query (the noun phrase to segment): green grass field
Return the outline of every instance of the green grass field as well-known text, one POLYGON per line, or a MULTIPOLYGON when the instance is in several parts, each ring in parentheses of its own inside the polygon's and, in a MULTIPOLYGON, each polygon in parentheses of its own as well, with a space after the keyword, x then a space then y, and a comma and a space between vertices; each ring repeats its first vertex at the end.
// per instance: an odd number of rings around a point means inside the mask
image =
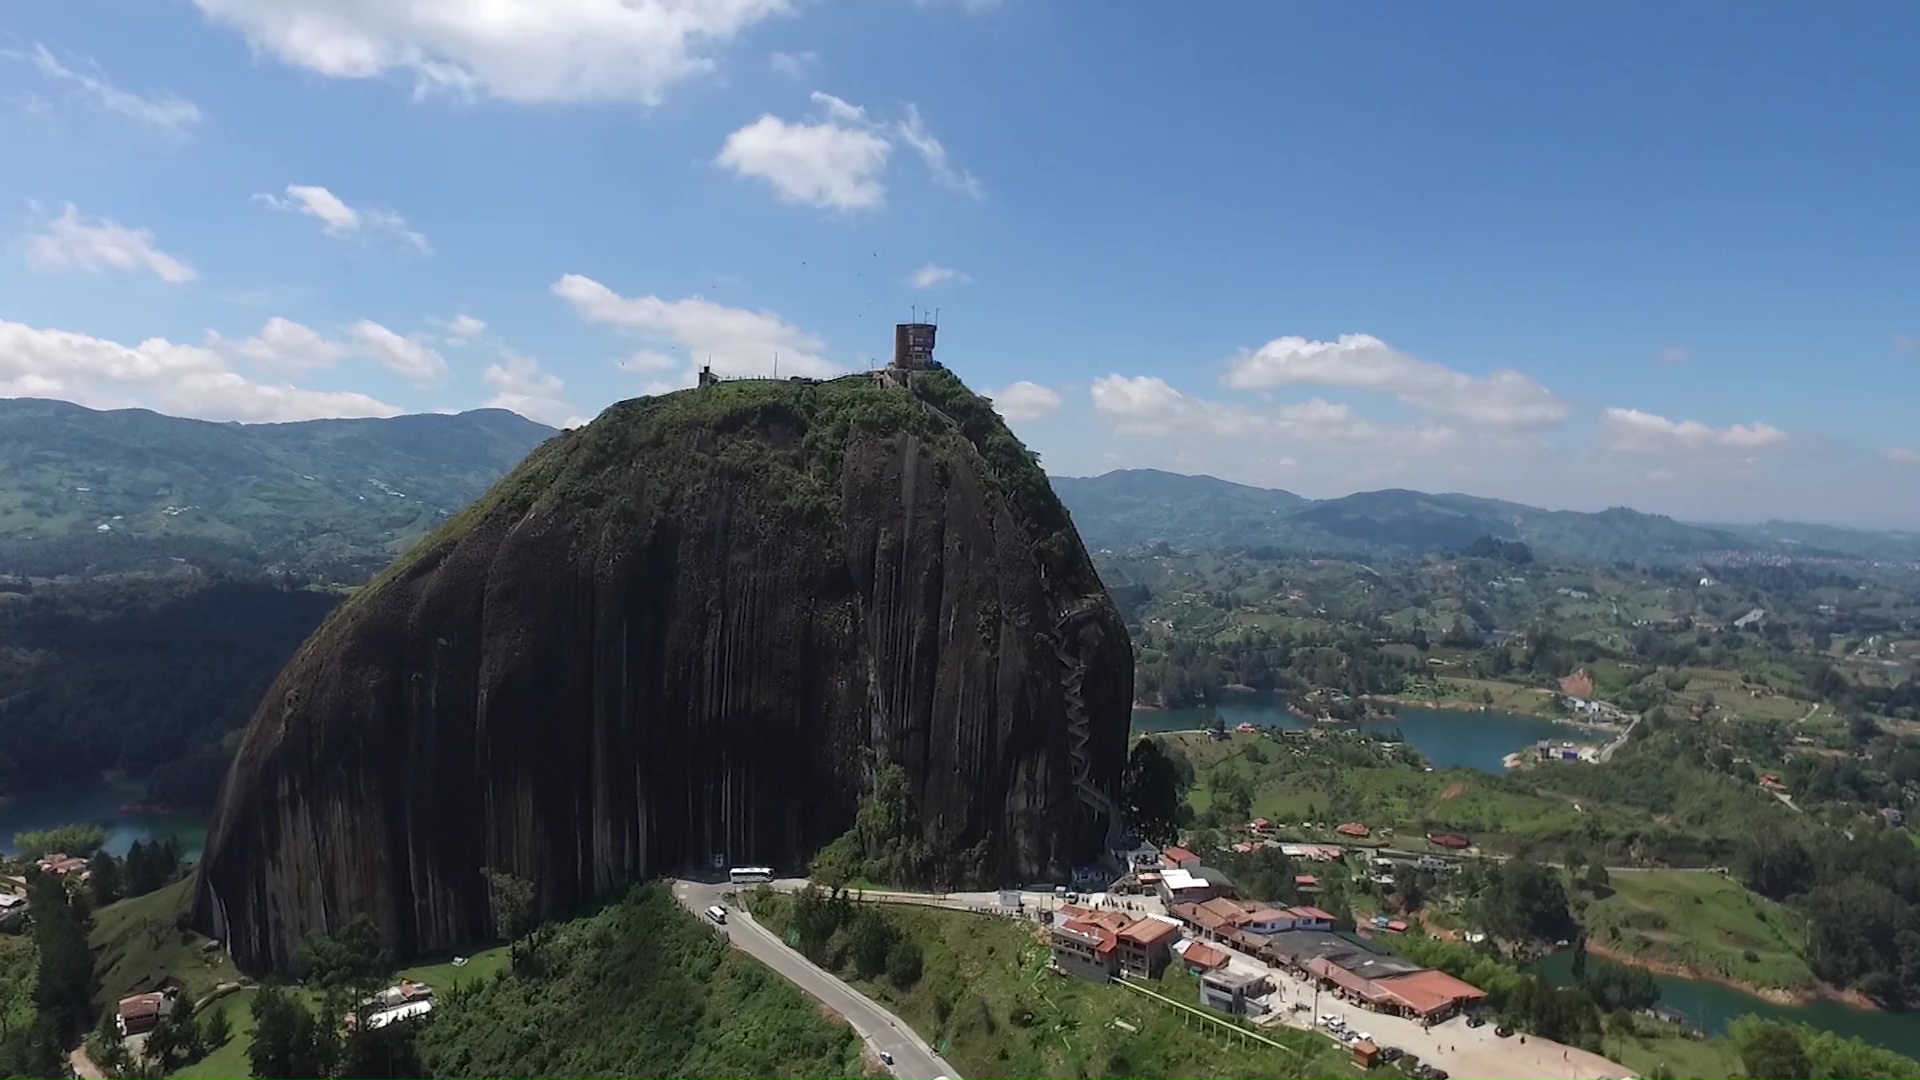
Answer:
POLYGON ((1466 704, 1487 707, 1497 711, 1536 716, 1556 716, 1552 704, 1554 695, 1541 688, 1502 681, 1453 676, 1416 678, 1405 692, 1394 697, 1406 704, 1419 705, 1430 699, 1444 706, 1466 704))
POLYGON ((178 929, 178 922, 191 901, 191 879, 185 879, 146 895, 110 904, 96 912, 90 940, 101 982, 96 1000, 103 1007, 127 995, 151 987, 167 976, 178 978, 197 999, 209 993, 220 983, 236 981, 241 977, 223 950, 202 951, 208 939, 192 931, 178 929))
POLYGON ((1801 988, 1816 982, 1801 954, 1804 932, 1802 921, 1788 909, 1746 890, 1738 882, 1720 874, 1647 871, 1612 874, 1612 895, 1591 903, 1581 915, 1592 941, 1646 961, 1684 966, 1701 975, 1731 979, 1758 987, 1801 988))
POLYGON ((254 1025, 251 1004, 253 996, 250 990, 242 990, 225 995, 209 1004, 199 1018, 202 1024, 215 1012, 224 1012, 230 1025, 231 1035, 225 1043, 212 1049, 206 1056, 168 1075, 187 1080, 231 1080, 251 1076, 248 1056, 254 1025))
MULTIPOLYGON (((1288 1030, 1263 1032, 1298 1049, 1288 1054, 1183 1022, 1177 1011, 1121 988, 1053 974, 1046 969, 1048 951, 1033 923, 922 908, 892 907, 883 909, 896 928, 923 948, 923 977, 906 991, 884 978, 869 982, 843 970, 840 974, 895 1012, 968 1077, 1330 1077, 1357 1076, 1346 1053, 1322 1036, 1288 1030)), ((1197 983, 1183 971, 1172 969, 1153 989, 1181 1002, 1197 1000, 1197 983)), ((756 900, 768 925, 782 930, 788 900, 777 895, 756 900)))
MULTIPOLYGON (((1642 1076, 1647 1076, 1663 1065, 1674 1077, 1697 1078, 1727 1078, 1745 1075, 1737 1052, 1727 1039, 1696 1039, 1679 1033, 1661 1033, 1630 1036, 1608 1036, 1603 1044, 1606 1055, 1642 1076)), ((1642 1023, 1648 1029, 1659 1029, 1660 1025, 1642 1023)))

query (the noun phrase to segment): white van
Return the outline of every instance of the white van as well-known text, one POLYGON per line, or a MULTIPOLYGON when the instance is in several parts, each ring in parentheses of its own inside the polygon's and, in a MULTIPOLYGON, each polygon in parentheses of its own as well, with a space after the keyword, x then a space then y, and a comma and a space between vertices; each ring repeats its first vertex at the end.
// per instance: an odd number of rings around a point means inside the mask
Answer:
POLYGON ((705 915, 716 924, 724 925, 726 922, 726 909, 722 906, 718 905, 714 905, 705 910, 705 915))

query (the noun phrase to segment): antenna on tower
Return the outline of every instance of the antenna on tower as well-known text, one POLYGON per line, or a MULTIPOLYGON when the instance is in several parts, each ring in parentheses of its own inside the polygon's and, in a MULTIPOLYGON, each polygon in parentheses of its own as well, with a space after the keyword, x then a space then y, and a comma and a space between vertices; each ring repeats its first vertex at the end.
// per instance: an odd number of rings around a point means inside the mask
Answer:
POLYGON ((778 377, 778 351, 776 350, 773 356, 773 375, 776 380, 778 377))

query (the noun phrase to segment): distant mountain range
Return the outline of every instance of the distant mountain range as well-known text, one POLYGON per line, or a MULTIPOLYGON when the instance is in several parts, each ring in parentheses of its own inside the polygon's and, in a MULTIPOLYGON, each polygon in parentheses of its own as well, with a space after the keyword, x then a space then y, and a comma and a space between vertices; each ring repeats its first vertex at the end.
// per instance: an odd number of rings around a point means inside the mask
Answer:
POLYGON ((1391 556, 1463 549, 1481 536, 1522 541, 1543 556, 1576 561, 1682 561, 1713 553, 1739 552, 1856 559, 1920 560, 1920 533, 1859 530, 1781 522, 1752 525, 1702 525, 1623 508, 1591 513, 1546 510, 1511 502, 1459 494, 1432 494, 1399 489, 1365 492, 1328 500, 1311 500, 1290 492, 1154 470, 1121 470, 1093 477, 1052 477, 1053 487, 1072 513, 1083 538, 1091 547, 1126 548, 1159 541, 1184 549, 1271 547, 1347 555, 1391 556))
MULTIPOLYGON (((329 581, 359 582, 482 493, 556 430, 504 410, 274 424, 213 423, 136 410, 99 411, 56 400, 0 399, 0 575, 85 575, 164 568, 184 561, 205 568, 282 568, 329 581)), ((1920 560, 1920 535, 1779 522, 1740 526, 1691 524, 1624 508, 1591 513, 1556 511, 1465 495, 1382 490, 1323 500, 1216 479, 1154 470, 1121 470, 1094 477, 1050 478, 1090 547, 1124 549, 1162 540, 1183 550, 1258 547, 1377 557, 1462 549, 1482 536, 1523 541, 1542 556, 1583 561, 1676 561, 1723 551, 1898 560, 1920 560)))
POLYGON ((556 431, 505 410, 273 424, 218 423, 172 417, 145 410, 96 411, 58 400, 0 399, 0 573, 50 576, 151 569, 181 560, 217 567, 281 566, 338 581, 361 580, 478 495, 556 431))

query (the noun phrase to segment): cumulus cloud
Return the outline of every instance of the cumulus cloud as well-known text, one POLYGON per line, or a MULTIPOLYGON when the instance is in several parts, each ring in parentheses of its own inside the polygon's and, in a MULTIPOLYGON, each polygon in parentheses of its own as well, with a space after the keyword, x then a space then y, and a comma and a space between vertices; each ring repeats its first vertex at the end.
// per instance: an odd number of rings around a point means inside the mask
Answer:
POLYGON ((348 357, 370 360, 404 378, 421 385, 430 384, 448 372, 444 358, 419 336, 404 336, 379 323, 363 319, 350 325, 342 338, 332 339, 305 325, 277 316, 270 318, 257 335, 233 342, 209 331, 206 342, 208 348, 284 372, 299 372, 331 367, 348 357))
POLYGON ((181 284, 197 280, 198 274, 183 261, 158 249, 154 234, 149 229, 127 227, 103 218, 84 219, 71 202, 66 204, 61 215, 36 227, 25 237, 25 260, 32 269, 42 272, 72 272, 145 271, 170 284, 181 284))
POLYGON ((1004 419, 1013 422, 1030 422, 1042 419, 1057 411, 1063 403, 1060 393, 1032 381, 1016 381, 1000 390, 989 390, 986 395, 994 404, 1004 419))
POLYGON ((588 420, 576 414, 573 407, 563 394, 564 383, 559 377, 543 371, 534 358, 503 349, 501 361, 491 365, 484 371, 483 378, 495 392, 481 407, 507 409, 533 420, 564 428, 581 426, 588 420))
POLYGON ((980 15, 999 9, 1005 0, 915 0, 916 6, 927 10, 946 8, 953 8, 970 15, 980 15))
POLYGON ((844 368, 824 357, 825 344, 820 339, 789 324, 771 312, 726 307, 698 296, 672 301, 653 296, 624 297, 594 279, 568 273, 551 286, 552 293, 568 302, 581 318, 640 336, 651 344, 675 346, 683 350, 688 380, 699 366, 709 363, 721 375, 761 375, 770 373, 777 353, 780 373, 824 378, 842 373, 844 368))
POLYGON ((290 384, 253 381, 233 371, 217 350, 151 338, 132 346, 84 334, 0 321, 0 397, 55 397, 96 408, 148 407, 171 414, 221 421, 269 422, 331 417, 376 417, 397 415, 403 410, 357 392, 312 390, 290 384))
POLYGON ((773 71, 786 77, 798 80, 804 77, 810 71, 817 61, 817 54, 812 51, 793 52, 775 51, 770 55, 769 62, 773 71))
POLYGON ((120 89, 93 62, 74 60, 72 65, 61 60, 42 44, 36 44, 30 53, 0 53, 29 61, 46 79, 69 86, 97 108, 171 134, 185 134, 201 122, 202 114, 194 103, 172 94, 141 94, 120 89))
POLYGON ((1894 335, 1891 343, 1894 350, 1898 352, 1911 354, 1920 353, 1920 336, 1906 335, 1894 335))
MULTIPOLYGON (((340 343, 329 340, 312 328, 275 315, 269 319, 258 334, 233 344, 232 351, 258 364, 286 371, 299 371, 333 367, 347 353, 347 348, 340 343)), ((217 335, 209 334, 209 345, 217 348, 223 343, 217 335)))
POLYGON ((423 235, 409 227, 404 217, 394 211, 376 208, 360 209, 351 206, 324 186, 289 184, 282 195, 261 192, 253 196, 253 200, 281 211, 296 212, 320 221, 326 234, 338 237, 379 233, 392 237, 418 254, 431 254, 432 247, 423 235))
POLYGON ((441 92, 526 103, 621 102, 656 105, 672 85, 715 70, 714 52, 756 25, 793 8, 791 0, 423 0, 193 0, 211 21, 242 32, 256 52, 329 77, 358 79, 398 73, 412 77, 417 96, 441 92))
POLYGON ((362 319, 356 322, 349 328, 349 335, 357 350, 400 376, 416 383, 430 383, 446 373, 447 367, 443 356, 417 338, 405 337, 376 322, 362 319))
POLYGON ((1317 444, 1331 442, 1393 445, 1410 448, 1447 445, 1458 439, 1455 430, 1440 425, 1406 426, 1381 424, 1357 414, 1350 406, 1317 398, 1260 410, 1186 395, 1157 376, 1127 376, 1112 374, 1094 380, 1090 390, 1094 410, 1114 423, 1117 432, 1130 435, 1184 435, 1213 440, 1252 437, 1317 444))
POLYGON ((1920 450, 1902 447, 1886 447, 1880 451, 1882 459, 1895 465, 1920 465, 1920 450))
POLYGON ((443 331, 443 339, 448 345, 460 346, 469 344, 481 337, 487 329, 487 322, 467 314, 461 313, 448 320, 429 320, 443 331))
POLYGON ((766 181, 784 203, 822 208, 853 209, 877 206, 884 201, 885 187, 880 179, 893 145, 867 125, 863 112, 833 96, 816 92, 812 99, 825 115, 816 121, 790 123, 768 113, 728 135, 715 162, 740 175, 766 181))
POLYGON ((913 272, 909 278, 909 283, 915 288, 926 289, 949 285, 960 285, 970 283, 972 279, 967 275, 955 269, 940 266, 929 262, 913 272))
POLYGON ((813 117, 792 123, 768 113, 728 135, 715 161, 737 174, 767 182, 782 202, 826 209, 850 210, 877 207, 885 201, 884 175, 896 143, 904 143, 922 158, 937 184, 979 199, 985 192, 975 177, 953 165, 943 144, 933 136, 915 105, 907 104, 902 120, 886 124, 872 119, 865 108, 817 90, 811 94, 813 117))
POLYGON ((1672 344, 1661 349, 1658 357, 1660 362, 1668 366, 1679 366, 1685 364, 1690 358, 1691 354, 1689 349, 1682 345, 1672 344))
POLYGON ((1718 428, 1693 420, 1675 421, 1659 415, 1628 408, 1608 407, 1602 415, 1603 432, 1606 443, 1611 449, 1630 452, 1644 452, 1709 449, 1757 449, 1777 445, 1787 440, 1786 432, 1762 423, 1743 425, 1737 424, 1718 428))
POLYGON ((1543 385, 1518 372, 1505 369, 1477 378, 1397 351, 1373 336, 1357 333, 1328 343, 1294 336, 1281 337, 1232 361, 1225 382, 1229 386, 1243 390, 1302 384, 1391 394, 1407 405, 1446 418, 1499 429, 1536 429, 1562 423, 1569 413, 1564 403, 1543 385))

